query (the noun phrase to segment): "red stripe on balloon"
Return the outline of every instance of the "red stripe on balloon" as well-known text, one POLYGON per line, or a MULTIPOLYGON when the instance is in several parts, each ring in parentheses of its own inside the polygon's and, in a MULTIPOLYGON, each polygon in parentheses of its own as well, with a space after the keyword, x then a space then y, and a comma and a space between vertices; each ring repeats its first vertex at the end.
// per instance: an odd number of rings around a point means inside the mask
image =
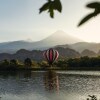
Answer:
POLYGON ((52 53, 53 53, 51 49, 50 51, 50 60, 52 63, 52 53))

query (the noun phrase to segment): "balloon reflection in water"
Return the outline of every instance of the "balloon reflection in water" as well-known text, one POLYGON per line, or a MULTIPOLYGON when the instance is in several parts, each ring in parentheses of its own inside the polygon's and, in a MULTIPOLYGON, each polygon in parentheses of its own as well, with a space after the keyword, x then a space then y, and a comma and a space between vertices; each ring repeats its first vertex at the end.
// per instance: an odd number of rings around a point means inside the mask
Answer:
POLYGON ((44 78, 44 83, 46 90, 59 92, 59 80, 56 72, 54 71, 53 71, 50 70, 46 72, 44 78))

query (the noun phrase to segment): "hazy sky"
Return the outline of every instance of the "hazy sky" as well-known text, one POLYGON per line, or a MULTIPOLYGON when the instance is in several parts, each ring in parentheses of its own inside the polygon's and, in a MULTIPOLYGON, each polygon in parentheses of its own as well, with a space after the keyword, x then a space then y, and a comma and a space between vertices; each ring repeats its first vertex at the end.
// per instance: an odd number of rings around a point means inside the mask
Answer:
MULTIPOLYGON (((100 42, 100 16, 97 17, 91 20, 87 23, 80 27, 77 27, 77 25, 81 19, 82 18, 90 12, 93 10, 89 9, 88 9, 84 6, 89 2, 93 1, 97 1, 96 0, 62 0, 63 10, 61 14, 57 12, 55 12, 55 18, 53 19, 50 18, 48 13, 44 12, 41 14, 39 14, 39 8, 48 0, 0 0, 0 42, 5 41, 21 40, 32 39, 33 41, 40 40, 50 35, 56 31, 58 30, 62 30, 69 34, 80 38, 86 41, 95 42, 100 42)), ((100 1, 100 0, 97 0, 98 1, 100 1)))

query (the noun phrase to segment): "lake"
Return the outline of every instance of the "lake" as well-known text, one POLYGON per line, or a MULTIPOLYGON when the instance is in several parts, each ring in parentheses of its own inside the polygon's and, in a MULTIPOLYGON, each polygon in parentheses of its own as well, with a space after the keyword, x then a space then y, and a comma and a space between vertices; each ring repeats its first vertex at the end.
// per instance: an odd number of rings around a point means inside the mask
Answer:
POLYGON ((0 72, 0 100, 85 100, 90 97, 87 96, 90 95, 96 95, 99 100, 100 98, 100 72, 98 71, 61 71, 47 71, 49 72, 41 71, 26 71, 22 72, 0 72))

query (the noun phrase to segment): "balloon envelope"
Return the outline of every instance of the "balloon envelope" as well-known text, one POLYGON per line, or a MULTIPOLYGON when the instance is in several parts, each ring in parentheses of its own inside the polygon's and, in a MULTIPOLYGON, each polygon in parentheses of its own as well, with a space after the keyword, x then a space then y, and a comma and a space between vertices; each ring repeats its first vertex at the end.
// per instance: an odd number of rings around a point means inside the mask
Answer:
POLYGON ((54 49, 51 48, 51 49, 46 50, 43 54, 45 58, 48 62, 50 64, 52 64, 56 59, 57 61, 57 59, 59 55, 58 51, 54 49))

